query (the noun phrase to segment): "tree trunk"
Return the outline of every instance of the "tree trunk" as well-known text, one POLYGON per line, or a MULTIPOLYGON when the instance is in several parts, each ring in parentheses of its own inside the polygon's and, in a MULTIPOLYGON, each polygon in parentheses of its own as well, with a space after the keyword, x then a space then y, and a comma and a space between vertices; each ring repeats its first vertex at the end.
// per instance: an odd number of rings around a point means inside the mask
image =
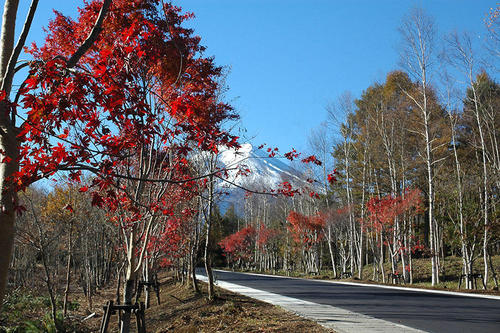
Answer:
POLYGON ((45 250, 42 245, 42 247, 40 250, 41 258, 42 256, 42 261, 46 278, 45 280, 47 289, 49 295, 51 306, 51 316, 54 322, 55 327, 57 332, 61 331, 60 330, 59 323, 57 319, 57 306, 54 293, 54 289, 53 287, 46 256, 45 250))
MULTIPOLYGON (((199 217, 198 221, 195 226, 194 233, 194 242, 191 251, 191 267, 192 281, 193 287, 196 293, 200 293, 201 291, 198 284, 196 277, 196 273, 197 257, 199 246, 199 229, 201 225, 201 213, 197 216, 199 217)), ((200 196, 199 200, 199 204, 200 212, 203 208, 202 207, 202 200, 200 196)))
MULTIPOLYGON (((4 100, 0 104, 0 149, 6 155, 0 154, 0 208, 2 216, 0 226, 0 261, 0 305, 3 301, 8 279, 8 271, 13 248, 15 217, 14 207, 17 202, 17 195, 8 180, 19 168, 17 159, 18 153, 17 131, 14 125, 9 118, 10 113, 4 100), (11 161, 5 161, 6 156, 11 161)), ((8 63, 14 48, 15 28, 18 0, 5 0, 4 7, 4 11, 0 36, 0 79, 3 84, 3 79, 6 72, 8 63)))
MULTIPOLYGON (((132 305, 132 302, 134 294, 137 274, 135 269, 136 263, 135 247, 136 239, 136 226, 133 226, 129 237, 127 257, 127 268, 125 280, 123 300, 123 305, 132 305)), ((131 311, 124 311, 121 321, 120 333, 129 333, 130 331, 131 311)))
POLYGON ((429 106, 428 83, 428 72, 432 61, 434 29, 433 21, 425 15, 421 9, 414 9, 400 27, 400 32, 405 44, 403 53, 401 55, 401 60, 409 72, 417 77, 419 81, 419 87, 418 92, 410 92, 403 89, 403 91, 414 103, 420 112, 420 115, 422 127, 419 131, 424 140, 425 150, 423 157, 427 174, 428 223, 429 225, 429 242, 431 254, 432 278, 432 285, 439 283, 439 264, 438 260, 439 252, 436 234, 437 231, 434 213, 434 189, 435 185, 433 172, 434 168, 433 147, 433 143, 435 139, 432 135, 430 122, 431 118, 432 110, 429 106))
POLYGON ((211 255, 210 251, 211 235, 212 223, 213 189, 213 176, 211 176, 209 182, 210 180, 209 187, 209 195, 208 212, 206 220, 206 235, 204 253, 204 258, 205 268, 208 279, 208 300, 213 302, 214 298, 214 281, 212 269, 211 264, 211 255))
POLYGON ((191 250, 193 251, 191 258, 191 268, 192 284, 193 288, 198 295, 200 293, 200 289, 196 278, 196 253, 197 253, 196 249, 191 250))
POLYGON ((47 258, 46 247, 44 243, 46 237, 45 236, 39 223, 37 223, 40 244, 38 248, 39 253, 42 259, 42 262, 44 269, 46 286, 48 291, 50 300, 51 308, 51 315, 56 329, 56 333, 60 331, 59 323, 57 320, 57 306, 55 297, 54 292, 54 288, 49 268, 49 263, 47 262, 47 258))
POLYGON ((380 261, 379 261, 382 278, 382 282, 384 283, 386 282, 385 278, 384 259, 384 249, 382 233, 381 231, 380 236, 380 261))
POLYGON ((484 271, 483 278, 485 289, 486 289, 488 281, 489 274, 488 265, 488 232, 489 228, 488 213, 488 200, 489 202, 488 193, 488 178, 487 167, 486 148, 484 136, 479 114, 479 108, 477 99, 476 90, 473 83, 471 86, 474 94, 475 114, 477 124, 480 137, 482 158, 483 180, 483 222, 484 226, 483 239, 483 253, 484 271))
POLYGON ((150 272, 150 266, 149 261, 148 254, 146 254, 146 258, 144 260, 143 271, 144 269, 144 277, 143 275, 144 281, 149 284, 142 288, 144 288, 145 300, 145 305, 146 309, 150 308, 150 295, 151 287, 150 287, 149 283, 152 282, 152 278, 150 272))
POLYGON ((453 120, 453 116, 451 112, 449 112, 451 132, 452 143, 454 155, 455 167, 456 175, 457 179, 458 207, 459 228, 460 232, 460 237, 462 256, 463 269, 463 273, 466 277, 466 288, 469 289, 471 284, 469 280, 469 268, 468 257, 467 236, 467 232, 464 220, 463 211, 463 189, 461 175, 461 166, 459 161, 458 156, 456 145, 456 135, 455 124, 453 120))
MULTIPOLYGON (((132 301, 134 293, 135 283, 135 273, 130 274, 129 269, 127 269, 127 277, 125 283, 124 293, 123 300, 124 300, 123 305, 132 305, 132 301)), ((130 331, 131 311, 125 311, 122 315, 120 333, 129 333, 130 331)))
POLYGON ((331 241, 332 243, 331 227, 329 224, 327 228, 328 230, 328 245, 331 261, 332 265, 332 269, 334 276, 335 279, 337 276, 336 266, 335 257, 332 246, 331 241))
POLYGON ((66 270, 66 285, 64 294, 63 313, 63 318, 65 318, 67 313, 67 309, 69 293, 70 292, 71 272, 72 250, 72 231, 73 223, 71 220, 69 228, 68 243, 68 254, 66 270))
POLYGON ((207 236, 207 241, 205 245, 205 253, 204 258, 205 264, 205 268, 208 279, 208 299, 209 301, 213 301, 214 297, 214 281, 212 269, 211 264, 211 260, 209 252, 210 252, 207 245, 209 238, 208 233, 207 236))

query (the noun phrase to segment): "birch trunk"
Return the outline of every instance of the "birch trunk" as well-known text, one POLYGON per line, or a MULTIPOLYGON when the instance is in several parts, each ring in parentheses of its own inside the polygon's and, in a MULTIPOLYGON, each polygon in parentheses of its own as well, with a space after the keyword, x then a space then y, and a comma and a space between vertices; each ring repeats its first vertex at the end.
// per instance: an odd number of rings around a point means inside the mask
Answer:
MULTIPOLYGON (((208 300, 211 301, 214 299, 214 280, 212 268, 210 248, 211 238, 212 221, 213 199, 213 176, 210 176, 209 185, 209 192, 208 213, 206 219, 206 235, 204 251, 204 256, 205 268, 208 280, 208 300)), ((211 165, 211 170, 214 161, 212 156, 211 165)))
POLYGON ((433 49, 433 40, 435 35, 434 24, 433 20, 424 13, 422 9, 415 9, 407 16, 399 30, 403 40, 403 51, 401 55, 401 62, 408 72, 418 78, 419 84, 417 91, 407 91, 403 89, 405 94, 415 105, 420 112, 422 126, 419 132, 422 136, 424 140, 425 150, 423 155, 427 176, 428 223, 429 225, 429 242, 431 254, 432 278, 432 285, 439 283, 439 273, 438 252, 436 232, 436 223, 434 213, 434 183, 433 166, 434 162, 433 155, 433 138, 431 134, 430 120, 432 111, 428 104, 429 100, 428 91, 428 71, 430 66, 433 49))
POLYGON ((480 117, 480 113, 477 94, 475 85, 472 81, 472 72, 469 77, 471 81, 471 87, 473 94, 474 109, 474 113, 478 129, 480 141, 481 149, 482 166, 483 176, 483 194, 482 192, 483 200, 483 222, 484 226, 483 237, 483 253, 484 271, 483 278, 485 289, 486 289, 488 281, 489 274, 488 263, 488 228, 489 230, 488 212, 489 208, 488 203, 489 199, 488 190, 488 177, 487 166, 486 147, 485 140, 483 132, 483 128, 480 117))
MULTIPOLYGON (((133 299, 137 273, 135 269, 136 265, 136 257, 135 253, 136 247, 136 232, 137 234, 136 226, 133 226, 129 238, 127 250, 127 268, 125 277, 125 281, 123 299, 123 305, 132 305, 132 301, 133 299)), ((129 333, 130 331, 131 311, 125 311, 122 315, 120 329, 120 333, 129 333)))
POLYGON ((337 276, 336 264, 335 257, 332 247, 332 240, 331 227, 329 224, 327 228, 328 236, 328 245, 331 261, 332 265, 332 269, 334 276, 335 279, 337 276))

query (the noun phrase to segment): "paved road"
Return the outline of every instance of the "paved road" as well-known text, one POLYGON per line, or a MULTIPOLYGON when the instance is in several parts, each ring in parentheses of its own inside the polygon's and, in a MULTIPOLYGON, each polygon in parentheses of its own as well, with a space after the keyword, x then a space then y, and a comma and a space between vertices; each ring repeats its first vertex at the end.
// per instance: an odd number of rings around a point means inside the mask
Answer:
POLYGON ((216 271, 216 279, 243 286, 323 305, 327 305, 406 326, 429 332, 448 332, 452 333, 461 332, 500 332, 500 300, 451 295, 436 294, 423 292, 341 284, 311 280, 264 276, 220 271, 216 271))

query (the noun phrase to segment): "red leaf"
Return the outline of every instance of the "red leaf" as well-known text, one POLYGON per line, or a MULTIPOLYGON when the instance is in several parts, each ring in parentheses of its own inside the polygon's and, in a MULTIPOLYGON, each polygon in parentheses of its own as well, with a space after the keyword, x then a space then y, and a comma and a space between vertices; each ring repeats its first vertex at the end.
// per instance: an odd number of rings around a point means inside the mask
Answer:
POLYGON ((72 213, 74 212, 73 207, 69 204, 68 204, 63 208, 65 209, 72 213))
POLYGON ((69 134, 69 130, 66 128, 65 128, 63 133, 58 136, 58 137, 62 139, 66 139, 67 138, 69 134))

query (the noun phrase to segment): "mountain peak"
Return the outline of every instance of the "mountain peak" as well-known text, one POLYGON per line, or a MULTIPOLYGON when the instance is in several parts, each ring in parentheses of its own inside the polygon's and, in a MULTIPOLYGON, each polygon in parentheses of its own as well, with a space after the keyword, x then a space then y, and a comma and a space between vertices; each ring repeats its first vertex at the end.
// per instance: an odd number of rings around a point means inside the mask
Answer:
MULTIPOLYGON (((261 150, 256 149, 249 143, 243 143, 239 149, 226 149, 222 150, 219 159, 220 167, 229 169, 229 178, 228 180, 240 186, 253 190, 267 190, 276 189, 278 185, 284 181, 297 182, 302 182, 301 178, 299 177, 300 173, 286 164, 277 157, 269 157, 266 153, 261 150), (249 175, 241 175, 236 168, 250 170, 249 175)), ((225 184, 222 186, 231 188, 235 186, 225 184)))

